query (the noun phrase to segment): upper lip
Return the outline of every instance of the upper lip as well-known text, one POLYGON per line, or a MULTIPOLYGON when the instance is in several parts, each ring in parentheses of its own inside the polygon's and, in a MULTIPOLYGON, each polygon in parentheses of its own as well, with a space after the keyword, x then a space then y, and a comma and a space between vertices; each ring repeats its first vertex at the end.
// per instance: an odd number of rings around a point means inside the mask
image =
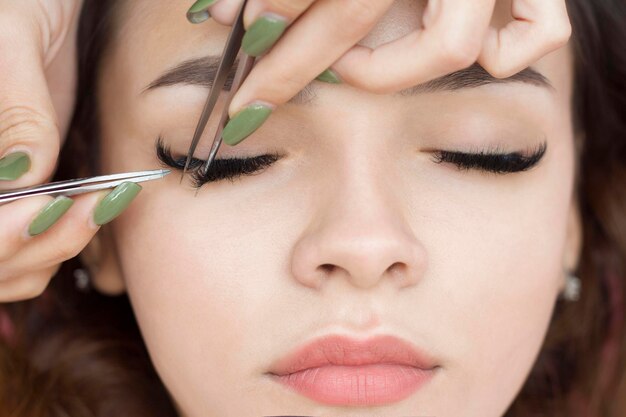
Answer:
POLYGON ((270 373, 277 375, 285 375, 311 368, 332 365, 355 366, 373 364, 395 364, 415 367, 426 370, 436 367, 434 358, 406 341, 391 335, 380 335, 365 340, 361 340, 339 335, 328 335, 314 340, 296 349, 286 356, 275 362, 271 368, 270 373))

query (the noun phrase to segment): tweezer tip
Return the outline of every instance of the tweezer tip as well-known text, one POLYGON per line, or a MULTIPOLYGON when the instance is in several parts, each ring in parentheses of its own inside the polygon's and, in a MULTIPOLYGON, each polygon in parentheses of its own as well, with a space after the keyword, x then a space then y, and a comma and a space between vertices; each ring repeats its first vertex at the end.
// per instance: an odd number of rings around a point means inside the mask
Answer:
POLYGON ((187 157, 186 160, 180 180, 179 184, 182 184, 184 177, 184 176, 188 171, 192 157, 191 156, 191 152, 190 152, 187 157))

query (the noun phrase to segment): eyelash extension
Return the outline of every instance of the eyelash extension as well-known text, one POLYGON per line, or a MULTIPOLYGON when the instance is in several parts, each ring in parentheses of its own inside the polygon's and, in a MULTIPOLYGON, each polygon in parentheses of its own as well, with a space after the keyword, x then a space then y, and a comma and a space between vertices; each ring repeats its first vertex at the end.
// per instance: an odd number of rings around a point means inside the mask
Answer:
MULTIPOLYGON (((193 184, 194 188, 198 188, 207 183, 228 179, 232 182, 236 179, 242 176, 246 176, 255 174, 268 167, 282 157, 276 154, 266 154, 249 158, 233 158, 215 159, 204 176, 199 171, 199 169, 205 161, 200 159, 194 158, 190 161, 189 171, 193 184)), ((159 137, 156 142, 156 151, 157 157, 161 164, 181 171, 185 168, 186 157, 175 158, 172 154, 169 147, 165 145, 162 137, 159 137)))
POLYGON ((526 171, 536 166, 543 157, 547 149, 547 144, 545 141, 535 150, 529 155, 525 155, 519 152, 507 153, 500 153, 496 151, 484 151, 476 153, 472 153, 449 151, 437 151, 434 155, 434 162, 439 163, 450 163, 456 165, 459 170, 469 170, 473 169, 498 174, 505 174, 526 171))

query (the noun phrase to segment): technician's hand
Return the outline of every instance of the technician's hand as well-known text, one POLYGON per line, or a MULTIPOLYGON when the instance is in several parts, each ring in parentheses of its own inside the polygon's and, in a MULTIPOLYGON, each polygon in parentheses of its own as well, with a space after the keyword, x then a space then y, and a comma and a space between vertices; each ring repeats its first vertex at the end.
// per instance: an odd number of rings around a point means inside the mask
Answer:
MULTIPOLYGON (((67 129, 74 106, 75 82, 75 31, 81 2, 77 0, 0 0, 0 191, 34 185, 49 181, 57 163, 61 141, 67 129)), ((98 229, 89 225, 88 218, 99 195, 93 193, 75 199, 73 207, 69 199, 46 197, 32 197, 0 206, 0 302, 12 302, 37 296, 44 290, 61 262, 77 254, 98 229), (56 228, 44 233, 71 205, 72 207, 56 228)))
MULTIPOLYGON (((229 110, 232 119, 223 136, 225 142, 234 146, 262 124, 276 106, 287 102, 321 73, 324 80, 331 82, 343 81, 359 88, 378 93, 393 93, 467 67, 477 62, 495 77, 502 78, 515 74, 548 53, 566 44, 571 34, 571 28, 564 0, 513 0, 511 13, 514 20, 502 28, 489 27, 496 0, 429 0, 423 18, 423 27, 402 38, 374 49, 356 44, 367 35, 392 4, 394 0, 249 0, 245 11, 244 22, 247 32, 242 46, 249 55, 266 55, 257 64, 232 101, 229 110)), ((187 15, 197 23, 211 16, 220 23, 231 24, 242 0, 198 0, 187 15)))

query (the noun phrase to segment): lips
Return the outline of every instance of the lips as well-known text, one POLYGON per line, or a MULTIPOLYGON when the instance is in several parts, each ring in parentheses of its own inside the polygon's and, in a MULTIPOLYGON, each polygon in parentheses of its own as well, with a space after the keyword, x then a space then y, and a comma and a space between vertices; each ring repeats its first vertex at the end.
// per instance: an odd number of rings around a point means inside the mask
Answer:
POLYGON ((307 369, 333 365, 340 366, 358 366, 378 364, 390 364, 403 365, 425 370, 430 370, 436 367, 435 360, 428 354, 420 350, 404 340, 388 335, 379 336, 365 340, 359 340, 337 335, 331 335, 316 340, 295 350, 290 354, 274 363, 270 372, 275 375, 282 376, 302 371, 307 369))
POLYGON ((291 390, 322 404, 364 406, 384 405, 402 400, 410 396, 434 377, 437 365, 430 355, 414 347, 409 343, 392 336, 379 336, 365 340, 357 340, 342 336, 333 335, 318 339, 300 348, 273 364, 270 376, 279 383, 291 390))

